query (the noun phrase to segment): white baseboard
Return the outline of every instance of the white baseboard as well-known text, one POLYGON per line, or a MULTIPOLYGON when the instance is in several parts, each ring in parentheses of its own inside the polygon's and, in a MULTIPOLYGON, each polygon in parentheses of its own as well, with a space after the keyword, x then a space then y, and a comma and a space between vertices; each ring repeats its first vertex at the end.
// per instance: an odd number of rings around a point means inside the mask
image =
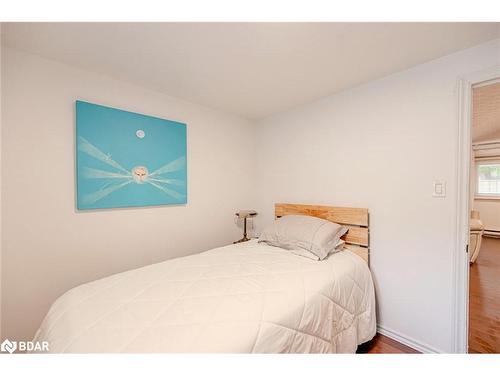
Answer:
POLYGON ((500 238, 500 231, 496 230, 491 230, 485 229, 484 233, 483 234, 484 237, 500 238))
POLYGON ((404 335, 387 328, 377 325, 377 332, 392 339, 401 343, 422 353, 443 353, 442 351, 435 348, 429 345, 423 343, 419 341, 404 335))

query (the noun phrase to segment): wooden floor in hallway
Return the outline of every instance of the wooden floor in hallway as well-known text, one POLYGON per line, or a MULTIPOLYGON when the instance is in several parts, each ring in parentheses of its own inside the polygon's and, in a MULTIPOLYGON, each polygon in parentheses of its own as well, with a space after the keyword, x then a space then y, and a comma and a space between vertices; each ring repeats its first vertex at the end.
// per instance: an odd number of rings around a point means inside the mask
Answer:
POLYGON ((500 353, 500 239, 483 237, 480 253, 476 261, 470 268, 470 279, 469 320, 469 353, 500 353))

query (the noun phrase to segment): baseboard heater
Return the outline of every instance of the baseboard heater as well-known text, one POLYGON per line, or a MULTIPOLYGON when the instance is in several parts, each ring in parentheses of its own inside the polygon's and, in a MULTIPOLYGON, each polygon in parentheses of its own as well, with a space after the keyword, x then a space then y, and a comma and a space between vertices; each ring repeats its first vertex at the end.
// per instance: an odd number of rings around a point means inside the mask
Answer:
POLYGON ((500 230, 497 230, 485 229, 483 236, 488 237, 500 238, 500 230))

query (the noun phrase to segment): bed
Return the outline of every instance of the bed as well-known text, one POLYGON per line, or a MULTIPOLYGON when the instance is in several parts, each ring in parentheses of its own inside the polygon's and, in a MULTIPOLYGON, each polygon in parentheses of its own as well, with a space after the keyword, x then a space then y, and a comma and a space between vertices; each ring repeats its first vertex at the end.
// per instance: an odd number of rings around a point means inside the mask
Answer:
POLYGON ((291 214, 311 215, 346 224, 351 228, 344 238, 347 248, 320 261, 313 260, 292 254, 284 249, 260 243, 255 240, 218 248, 194 255, 175 259, 118 274, 79 286, 67 292, 52 305, 35 337, 34 341, 49 341, 50 352, 61 353, 131 352, 232 353, 354 353, 358 345, 369 340, 376 334, 376 323, 374 288, 369 267, 369 251, 368 210, 317 206, 276 204, 276 217, 291 214))

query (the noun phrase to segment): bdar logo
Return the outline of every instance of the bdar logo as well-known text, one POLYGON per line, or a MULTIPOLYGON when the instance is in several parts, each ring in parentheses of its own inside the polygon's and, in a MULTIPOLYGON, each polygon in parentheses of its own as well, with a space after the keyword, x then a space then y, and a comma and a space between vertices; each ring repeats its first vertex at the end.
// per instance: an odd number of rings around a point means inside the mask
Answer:
POLYGON ((3 342, 0 346, 0 351, 4 352, 8 352, 12 354, 17 348, 17 342, 13 342, 7 339, 3 341, 3 342))

